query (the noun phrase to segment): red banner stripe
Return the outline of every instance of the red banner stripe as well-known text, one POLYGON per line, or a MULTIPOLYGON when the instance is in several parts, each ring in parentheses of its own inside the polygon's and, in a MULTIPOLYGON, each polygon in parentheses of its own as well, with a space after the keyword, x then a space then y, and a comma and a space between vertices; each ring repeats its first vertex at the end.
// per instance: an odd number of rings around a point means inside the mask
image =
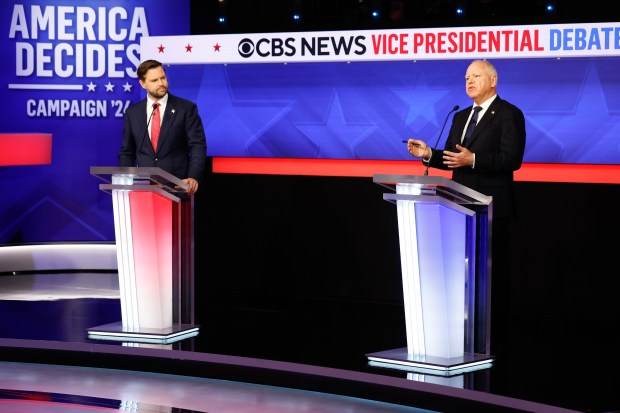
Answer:
MULTIPOLYGON (((419 160, 403 161, 368 160, 299 159, 291 158, 251 158, 213 157, 213 173, 229 173, 293 175, 334 176, 365 177, 371 177, 375 174, 422 175, 426 169, 419 160)), ((545 164, 524 163, 519 171, 514 172, 516 181, 582 183, 620 184, 620 165, 545 164)), ((429 175, 451 177, 451 172, 434 169, 429 169, 429 175)))
POLYGON ((51 164, 52 156, 52 134, 36 133, 18 133, 12 134, 4 133, 0 133, 0 166, 35 165, 40 165, 51 164))

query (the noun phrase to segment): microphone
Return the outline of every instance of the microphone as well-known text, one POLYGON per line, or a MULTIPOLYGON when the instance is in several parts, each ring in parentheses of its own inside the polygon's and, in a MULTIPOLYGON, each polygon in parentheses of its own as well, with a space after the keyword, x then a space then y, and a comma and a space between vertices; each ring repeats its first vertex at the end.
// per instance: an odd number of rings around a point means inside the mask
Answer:
POLYGON ((153 103, 152 106, 153 109, 147 121, 145 133, 144 134, 140 145, 139 150, 136 154, 136 166, 139 167, 139 154, 141 153, 146 137, 148 134, 149 127, 154 111, 157 107, 157 103, 153 103))
POLYGON ((428 171, 430 164, 432 158, 436 150, 436 148, 438 144, 444 129, 447 123, 448 119, 450 115, 451 114, 459 109, 459 105, 456 105, 447 115, 442 127, 439 135, 431 153, 431 155, 427 163, 426 168, 424 174, 426 176, 428 175, 428 171))

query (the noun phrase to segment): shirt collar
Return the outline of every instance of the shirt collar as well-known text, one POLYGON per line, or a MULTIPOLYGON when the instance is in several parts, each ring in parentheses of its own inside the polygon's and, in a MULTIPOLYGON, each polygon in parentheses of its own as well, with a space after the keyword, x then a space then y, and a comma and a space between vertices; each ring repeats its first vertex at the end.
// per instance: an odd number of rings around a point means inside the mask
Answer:
POLYGON ((479 105, 474 104, 472 107, 472 109, 476 106, 480 106, 482 107, 481 114, 485 112, 496 98, 497 98, 497 94, 494 95, 481 104, 479 105))
POLYGON ((167 103, 168 97, 169 96, 167 92, 166 95, 164 97, 157 101, 153 100, 150 96, 147 96, 147 101, 148 107, 152 107, 153 103, 157 103, 156 102, 160 104, 160 107, 165 107, 167 103))

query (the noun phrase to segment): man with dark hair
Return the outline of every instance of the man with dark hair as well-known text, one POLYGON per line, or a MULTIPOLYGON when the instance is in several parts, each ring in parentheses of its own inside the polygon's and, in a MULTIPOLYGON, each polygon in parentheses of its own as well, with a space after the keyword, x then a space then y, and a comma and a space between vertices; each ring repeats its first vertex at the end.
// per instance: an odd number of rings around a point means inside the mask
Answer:
POLYGON ((140 85, 148 93, 146 98, 128 107, 125 112, 122 144, 119 154, 119 166, 159 167, 187 183, 187 190, 190 195, 196 194, 206 166, 206 138, 202 122, 195 103, 168 93, 168 81, 163 65, 155 60, 146 60, 139 65, 137 72, 140 85))

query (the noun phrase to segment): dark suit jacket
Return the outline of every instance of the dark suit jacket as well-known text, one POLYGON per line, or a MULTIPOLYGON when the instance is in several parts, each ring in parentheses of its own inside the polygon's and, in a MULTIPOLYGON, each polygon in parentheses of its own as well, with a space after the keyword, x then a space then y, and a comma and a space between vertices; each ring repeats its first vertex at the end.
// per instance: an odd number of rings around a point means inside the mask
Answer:
MULTIPOLYGON (((466 147, 475 154, 475 168, 465 167, 454 169, 452 179, 457 182, 488 196, 493 196, 493 217, 498 219, 515 216, 513 172, 521 167, 526 141, 525 119, 521 110, 515 106, 497 96, 476 126, 472 135, 466 147)), ((457 152, 455 145, 459 143, 471 109, 471 106, 455 114, 445 146, 446 150, 457 152)), ((449 170, 443 163, 443 150, 434 151, 430 163, 430 167, 449 170)))
POLYGON ((200 181, 203 176, 206 163, 206 141, 204 129, 196 104, 188 100, 168 94, 168 100, 163 118, 156 154, 153 149, 148 135, 146 109, 147 102, 146 98, 128 107, 125 112, 122 145, 119 154, 119 166, 159 167, 180 179, 193 178, 200 181))

